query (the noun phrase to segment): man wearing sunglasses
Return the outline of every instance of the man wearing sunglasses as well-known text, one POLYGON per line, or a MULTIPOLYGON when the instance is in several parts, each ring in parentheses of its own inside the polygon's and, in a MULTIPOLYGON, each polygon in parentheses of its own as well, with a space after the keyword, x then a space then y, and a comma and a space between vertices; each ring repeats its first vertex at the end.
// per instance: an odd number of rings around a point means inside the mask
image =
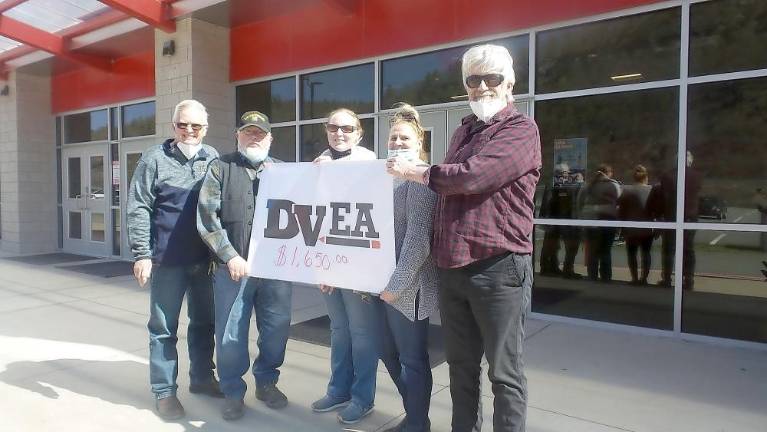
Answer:
POLYGON ((186 294, 189 322, 187 336, 190 364, 190 392, 205 394, 214 397, 223 397, 213 373, 214 331, 214 315, 212 279, 209 273, 209 251, 198 235, 196 227, 196 212, 199 190, 208 165, 218 154, 214 148, 202 143, 207 131, 208 116, 205 107, 196 100, 184 100, 175 107, 172 119, 174 137, 144 152, 134 172, 127 201, 127 224, 130 243, 135 260, 134 275, 141 287, 150 282, 150 317, 148 325, 150 336, 150 379, 158 413, 163 419, 170 420, 184 417, 184 409, 177 397, 178 356, 176 346, 179 317, 183 299, 186 294))
POLYGON ((248 277, 247 259, 260 176, 266 164, 280 162, 268 156, 272 141, 271 127, 267 116, 257 111, 250 111, 242 114, 240 125, 236 132, 237 151, 222 156, 211 163, 202 185, 198 206, 197 225, 200 236, 212 251, 219 265, 214 277, 217 359, 222 390, 226 397, 221 416, 228 421, 239 419, 244 415, 244 399, 247 387, 243 378, 250 366, 248 339, 250 318, 255 310, 258 333, 258 355, 252 366, 256 384, 256 397, 272 409, 284 408, 288 402, 287 397, 276 386, 280 374, 279 369, 284 360, 291 319, 291 286, 289 282, 248 277))
POLYGON ((453 136, 444 163, 428 167, 419 167, 399 157, 390 161, 389 173, 424 183, 438 194, 432 245, 432 254, 439 269, 441 285, 439 295, 453 409, 451 429, 455 432, 480 431, 482 420, 480 381, 482 354, 488 359, 488 373, 494 396, 493 431, 525 431, 527 388, 522 359, 525 319, 529 306, 533 273, 531 259, 534 202, 533 198, 541 167, 541 148, 538 130, 534 121, 518 112, 513 103, 512 90, 515 80, 512 58, 506 48, 494 44, 471 47, 463 56, 462 72, 473 115, 466 116, 453 136))

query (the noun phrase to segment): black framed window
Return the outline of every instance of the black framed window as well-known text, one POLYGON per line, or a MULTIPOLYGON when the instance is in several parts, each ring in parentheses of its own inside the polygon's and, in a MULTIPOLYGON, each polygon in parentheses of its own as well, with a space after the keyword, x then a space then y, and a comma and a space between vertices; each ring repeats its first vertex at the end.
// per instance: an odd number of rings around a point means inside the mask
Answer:
POLYGON ((674 220, 676 172, 676 158, 678 142, 678 88, 674 87, 542 101, 536 103, 535 115, 541 134, 543 169, 536 196, 537 217, 560 219, 624 220, 674 220), (636 194, 642 205, 635 211, 627 211, 619 199, 624 190, 636 194), (647 175, 647 185, 635 173, 637 165, 643 165, 647 175), (604 163, 613 169, 609 180, 599 171, 604 163))
MULTIPOLYGON (((381 62, 381 109, 388 109, 398 102, 406 102, 412 105, 422 105, 444 103, 465 100, 466 91, 461 80, 461 60, 464 53, 470 46, 457 47, 387 60, 381 62)), ((508 48, 513 57, 516 82, 513 92, 517 94, 527 93, 529 89, 529 35, 522 35, 486 42, 504 46, 508 48)))
POLYGON ((754 78, 693 85, 689 86, 688 95, 687 147, 690 157, 687 178, 690 201, 685 205, 686 219, 693 221, 708 222, 767 224, 767 148, 764 141, 767 131, 767 78, 754 78))
POLYGON ((668 330, 673 329, 673 317, 674 291, 671 285, 662 283, 663 277, 672 273, 674 260, 674 231, 638 228, 591 227, 536 225, 534 232, 535 266, 536 275, 532 292, 532 311, 542 313, 668 330))
POLYGON ((244 112, 255 110, 262 112, 267 115, 272 123, 295 121, 296 100, 295 89, 295 77, 288 77, 280 79, 238 86, 236 89, 236 100, 237 118, 239 119, 244 112))
POLYGON ((690 33, 689 72, 691 76, 730 72, 753 69, 767 68, 767 50, 764 46, 767 35, 767 2, 760 0, 717 0, 692 4, 690 14, 690 33))
POLYGON ((365 64, 307 74, 300 77, 301 95, 301 119, 310 119, 323 118, 334 109, 342 107, 347 108, 359 114, 370 113, 374 112, 374 71, 372 62, 365 64))
POLYGON ((155 102, 151 101, 137 104, 122 106, 122 138, 146 136, 155 134, 156 121, 155 110, 155 102))
POLYGON ((679 74, 680 34, 681 11, 679 7, 540 32, 536 36, 536 93, 547 93, 678 78, 679 74))
POLYGON ((289 126, 287 127, 275 127, 271 129, 273 140, 270 150, 270 156, 285 162, 296 162, 296 126, 289 126))
POLYGON ((682 308, 682 332, 730 338, 767 343, 767 298, 762 270, 767 270, 763 262, 767 248, 767 233, 750 232, 697 230, 699 231, 685 231, 684 248, 684 274, 682 308))
MULTIPOLYGON (((308 162, 313 160, 321 153, 328 148, 328 143, 325 128, 325 123, 316 123, 300 126, 300 162, 308 162)), ((374 150, 374 119, 370 118, 360 119, 364 133, 360 145, 371 150, 374 150)))
POLYGON ((108 110, 104 109, 94 111, 64 116, 63 120, 64 126, 64 144, 106 140, 108 139, 108 110))

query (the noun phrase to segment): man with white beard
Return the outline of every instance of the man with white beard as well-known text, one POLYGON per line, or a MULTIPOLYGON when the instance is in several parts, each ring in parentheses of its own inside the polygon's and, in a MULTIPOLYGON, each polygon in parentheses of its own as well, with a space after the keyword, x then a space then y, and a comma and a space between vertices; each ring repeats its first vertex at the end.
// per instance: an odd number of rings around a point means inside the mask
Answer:
POLYGON ((283 363, 290 326, 292 286, 289 282, 248 277, 247 259, 260 175, 266 164, 280 162, 268 156, 272 141, 271 128, 267 116, 257 111, 250 111, 242 114, 240 126, 236 131, 237 151, 223 156, 211 163, 201 189, 197 212, 197 228, 201 238, 213 253, 218 263, 214 276, 215 328, 217 348, 217 360, 221 389, 226 397, 221 416, 228 421, 239 419, 244 413, 244 398, 247 388, 243 377, 250 367, 248 348, 248 334, 251 314, 255 309, 259 353, 252 366, 256 387, 256 398, 263 401, 269 408, 277 409, 287 406, 288 399, 276 386, 279 375, 279 368, 283 363))
POLYGON ((135 259, 134 275, 141 287, 150 282, 150 317, 148 325, 150 336, 150 380, 158 414, 164 419, 173 420, 184 416, 184 409, 176 396, 177 389, 178 357, 176 347, 179 316, 183 300, 186 295, 189 320, 187 336, 190 362, 190 392, 206 394, 215 397, 223 397, 213 373, 214 329, 212 282, 208 270, 211 256, 196 231, 196 209, 199 190, 208 165, 219 154, 214 148, 202 143, 208 129, 208 115, 204 106, 196 100, 184 100, 175 107, 172 118, 173 138, 144 152, 134 172, 127 201, 127 226, 131 249, 135 259))
POLYGON ((493 431, 525 431, 527 388, 522 359, 525 319, 530 301, 533 273, 531 264, 534 194, 541 167, 541 149, 538 129, 534 121, 519 112, 513 105, 512 89, 515 81, 512 58, 506 48, 494 45, 474 46, 464 54, 462 64, 463 78, 473 115, 466 116, 452 137, 450 147, 443 163, 429 167, 418 166, 400 157, 387 160, 388 171, 394 175, 425 184, 437 193, 432 252, 440 277, 439 303, 449 372, 452 403, 452 431, 457 432, 480 431, 482 422, 480 382, 481 360, 484 353, 488 361, 488 374, 494 396, 493 431))

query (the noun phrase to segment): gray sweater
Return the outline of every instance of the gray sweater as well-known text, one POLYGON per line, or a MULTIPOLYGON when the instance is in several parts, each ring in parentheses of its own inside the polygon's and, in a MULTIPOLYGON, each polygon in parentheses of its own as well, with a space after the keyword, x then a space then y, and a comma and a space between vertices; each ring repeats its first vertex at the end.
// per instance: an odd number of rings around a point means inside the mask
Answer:
POLYGON ((438 278, 435 264, 432 258, 430 249, 433 215, 437 197, 435 193, 422 184, 394 179, 394 222, 396 257, 397 264, 388 284, 384 290, 399 294, 398 298, 392 305, 411 321, 428 318, 438 303, 438 278), (416 298, 420 291, 419 306, 416 312, 416 298))

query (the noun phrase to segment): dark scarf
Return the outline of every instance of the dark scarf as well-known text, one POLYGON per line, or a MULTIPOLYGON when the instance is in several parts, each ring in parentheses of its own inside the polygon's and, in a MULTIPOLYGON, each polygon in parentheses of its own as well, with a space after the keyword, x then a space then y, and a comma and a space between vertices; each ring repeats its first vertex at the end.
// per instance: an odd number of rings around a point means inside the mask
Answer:
POLYGON ((350 155, 351 153, 351 148, 345 151, 339 151, 329 146, 330 153, 333 160, 339 159, 350 155))

